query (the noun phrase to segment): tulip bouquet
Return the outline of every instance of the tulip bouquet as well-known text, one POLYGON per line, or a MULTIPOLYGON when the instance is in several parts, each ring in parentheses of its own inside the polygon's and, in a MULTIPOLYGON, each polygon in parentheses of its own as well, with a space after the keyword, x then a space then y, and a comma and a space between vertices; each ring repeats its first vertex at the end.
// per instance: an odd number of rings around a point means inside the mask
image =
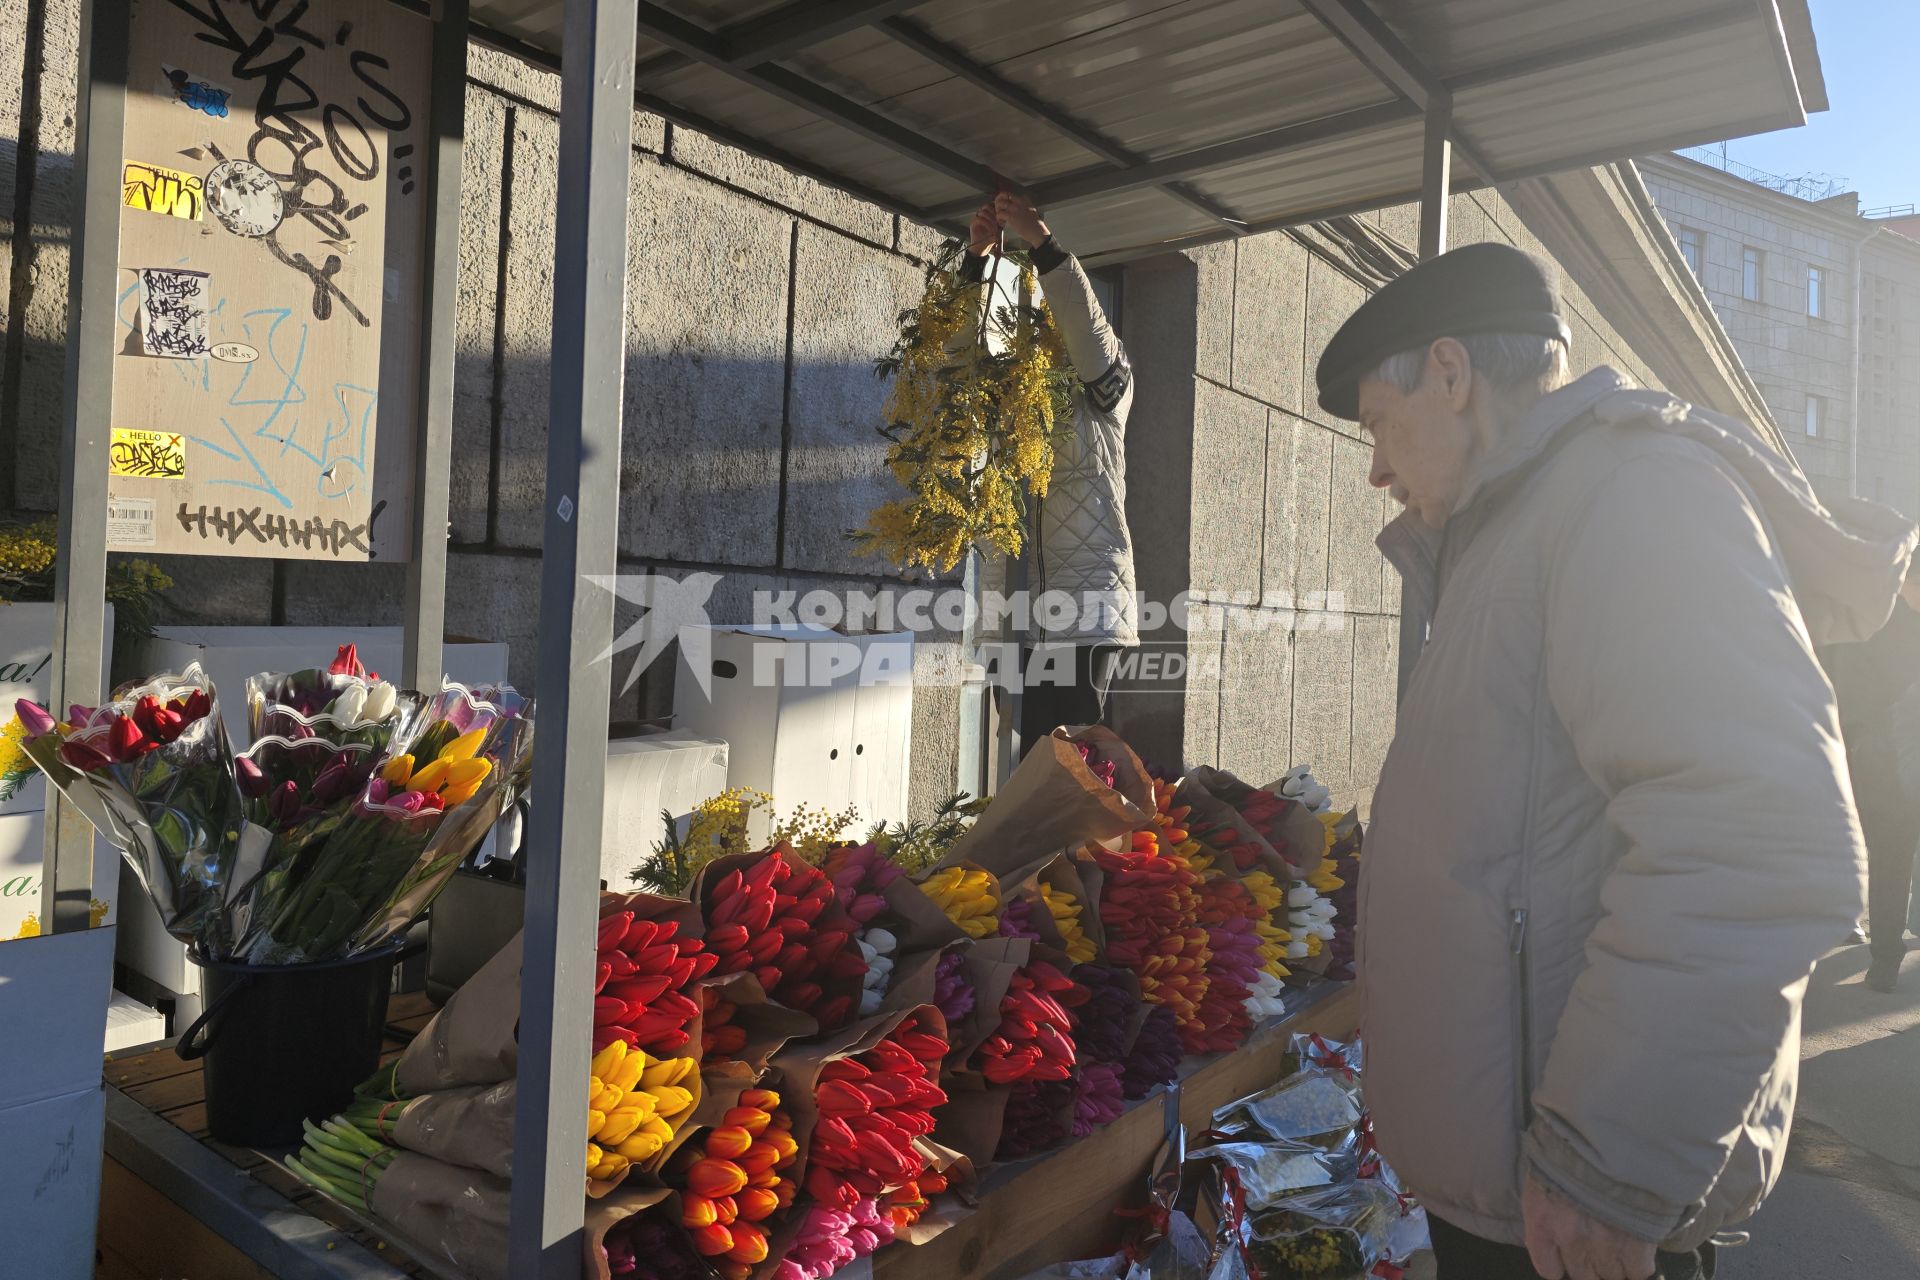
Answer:
POLYGON ((858 1007, 858 985, 866 975, 866 963, 852 941, 853 927, 836 905, 834 884, 823 871, 791 857, 781 846, 714 875, 727 861, 712 863, 702 872, 698 896, 704 910, 706 946, 718 956, 717 973, 752 972, 764 990, 776 1001, 814 1016, 824 1029, 845 1025, 858 1007))
POLYGON ((1025 1080, 1014 1086, 1008 1098, 996 1158, 1004 1160, 1024 1159, 1061 1145, 1070 1136, 1078 1088, 1072 1079, 1063 1078, 1056 1080, 1025 1080))
POLYGON ((217 958, 226 952, 232 932, 226 916, 230 885, 265 858, 265 833, 243 831, 240 799, 235 787, 231 755, 213 684, 196 664, 179 675, 167 675, 120 691, 112 702, 96 708, 72 705, 63 721, 25 698, 15 704, 24 737, 19 749, 124 857, 139 878, 170 933, 217 958))
POLYGON ((625 1040, 614 1039, 592 1058, 589 1086, 588 1143, 586 1150, 586 1176, 595 1183, 614 1183, 625 1177, 632 1166, 654 1161, 678 1135, 698 1102, 702 1085, 696 1058, 664 1058, 630 1047, 625 1040))
POLYGON ((950 1183, 947 1174, 928 1169, 911 1181, 879 1198, 879 1206, 888 1218, 896 1232, 905 1230, 919 1221, 931 1204, 931 1198, 948 1190, 950 1183))
POLYGON ((894 1222, 877 1197, 860 1197, 844 1208, 815 1203, 805 1208, 796 1234, 786 1254, 774 1272, 774 1280, 823 1280, 854 1261, 870 1255, 895 1238, 894 1222))
POLYGON ((942 955, 935 968, 935 992, 933 1002, 940 1011, 949 1027, 956 1027, 972 1014, 976 1006, 976 990, 970 974, 967 957, 961 946, 957 945, 942 955))
POLYGON ((1183 1045, 1189 1053, 1226 1052, 1240 1046, 1252 1026, 1246 1004, 1262 966, 1259 923, 1267 918, 1239 880, 1225 875, 1210 876, 1201 888, 1200 920, 1208 932, 1208 982, 1196 1023, 1183 1027, 1183 1045))
POLYGON ((1077 897, 1042 880, 1040 887, 1041 898, 1053 919, 1070 961, 1078 965, 1092 961, 1096 955, 1095 945, 1084 929, 1081 917, 1081 905, 1077 897))
POLYGON ((835 897, 857 929, 855 939, 866 966, 858 1012, 864 1017, 877 1013, 891 983, 900 940, 894 930, 886 927, 887 888, 905 875, 901 868, 884 856, 872 842, 858 845, 842 844, 828 850, 820 866, 833 882, 835 897))
POLYGON ((798 1160, 798 1145, 792 1133, 793 1119, 780 1107, 781 1096, 773 1090, 754 1088, 741 1092, 737 1105, 727 1111, 721 1124, 707 1131, 697 1152, 689 1144, 666 1179, 681 1190, 682 1224, 690 1233, 696 1251, 715 1265, 725 1280, 746 1280, 753 1266, 768 1258, 767 1222, 793 1204, 799 1189, 789 1173, 798 1160))
POLYGON ((531 707, 510 689, 475 691, 452 684, 426 703, 411 741, 395 736, 390 744, 405 750, 382 761, 349 803, 329 812, 301 832, 297 848, 262 875, 254 889, 250 925, 241 947, 252 964, 287 964, 329 959, 384 942, 418 914, 530 777, 532 741, 531 707))
POLYGON ((701 941, 680 934, 677 922, 669 919, 640 919, 628 908, 604 915, 599 924, 595 1009, 594 1052, 599 1053, 616 1040, 657 1055, 678 1052, 691 1038, 686 1028, 701 1012, 700 1002, 688 992, 693 983, 713 970, 719 957, 705 950, 701 941))
POLYGON ((1116 1120, 1123 1109, 1123 1066, 1110 1062, 1089 1062, 1082 1065, 1077 1073, 1072 1132, 1073 1137, 1085 1137, 1116 1120))
POLYGON ((813 1093, 819 1116, 811 1134, 805 1188, 820 1205, 845 1210, 918 1178, 927 1162, 914 1140, 934 1131, 933 1110, 948 1100, 936 1080, 949 1043, 935 1022, 912 1011, 870 1049, 830 1061, 822 1067, 813 1093))
POLYGON ((1177 1077, 1182 1052, 1178 1024, 1172 1010, 1163 1005, 1150 1009, 1137 1034, 1124 1064, 1123 1090, 1126 1100, 1137 1100, 1145 1097, 1156 1086, 1170 1082, 1177 1077))
POLYGON ((1121 968, 1095 964, 1081 964, 1072 969, 1072 979, 1087 993, 1077 1012, 1075 1047, 1082 1061, 1119 1062, 1123 1060, 1133 1031, 1133 1022, 1139 1002, 1137 981, 1121 968))
POLYGON ((1207 932, 1199 923, 1198 877, 1185 859, 1163 852, 1158 834, 1150 830, 1133 833, 1131 850, 1114 852, 1093 844, 1087 850, 1105 874, 1100 907, 1110 960, 1137 973, 1144 999, 1173 1008, 1182 1023, 1196 1021, 1206 982, 1207 932))
POLYGON ((1085 1003, 1088 991, 1045 961, 1034 960, 1013 975, 1000 1007, 1001 1022, 976 1053, 976 1066, 990 1083, 1003 1085, 1032 1080, 1066 1080, 1071 1076, 1076 1061, 1072 1018, 1067 1009, 1085 1003))
POLYGON ((294 741, 318 738, 341 745, 356 744, 382 755, 395 738, 406 738, 425 701, 418 693, 402 692, 363 666, 355 645, 343 645, 327 669, 284 674, 261 674, 248 678, 245 691, 250 736, 254 742, 276 737, 294 741))
POLYGON ((938 871, 920 883, 920 890, 940 908, 957 927, 976 940, 992 936, 998 932, 998 916, 1002 901, 999 881, 988 871, 964 866, 956 866, 938 871))
POLYGON ((643 1212, 625 1217, 608 1230, 602 1246, 609 1275, 617 1279, 633 1277, 637 1280, 711 1280, 712 1270, 695 1251, 685 1232, 660 1216, 643 1212))

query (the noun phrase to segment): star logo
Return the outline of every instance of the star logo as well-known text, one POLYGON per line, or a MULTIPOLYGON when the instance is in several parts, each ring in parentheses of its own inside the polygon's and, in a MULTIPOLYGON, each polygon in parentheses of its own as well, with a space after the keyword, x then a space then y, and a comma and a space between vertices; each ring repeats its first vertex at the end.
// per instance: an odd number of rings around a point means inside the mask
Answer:
POLYGON ((711 697, 711 648, 710 621, 706 605, 721 575, 697 571, 682 578, 646 574, 588 575, 589 581, 613 593, 618 599, 645 610, 641 617, 618 636, 595 661, 605 661, 637 647, 638 651, 621 692, 630 691, 642 675, 676 638, 680 640, 687 663, 705 696, 711 697))

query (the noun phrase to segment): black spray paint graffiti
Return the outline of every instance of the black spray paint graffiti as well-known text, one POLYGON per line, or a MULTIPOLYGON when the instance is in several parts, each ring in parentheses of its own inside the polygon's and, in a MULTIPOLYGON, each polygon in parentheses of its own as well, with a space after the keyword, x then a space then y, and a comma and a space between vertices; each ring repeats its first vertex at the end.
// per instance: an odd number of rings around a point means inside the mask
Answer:
POLYGON ((144 478, 180 478, 184 476, 183 457, 179 445, 153 441, 116 439, 110 445, 111 475, 144 478))
POLYGON ((383 501, 375 503, 365 524, 351 524, 338 518, 328 521, 315 516, 302 521, 267 512, 261 507, 227 509, 202 505, 192 510, 182 501, 175 516, 185 532, 197 532, 203 540, 225 539, 232 546, 244 536, 251 536, 260 544, 274 543, 283 548, 319 549, 337 557, 351 548, 371 556, 370 544, 375 524, 387 504, 383 501))
POLYGON ((338 285, 343 256, 328 248, 350 242, 350 223, 367 212, 367 204, 349 199, 349 184, 373 183, 380 175, 380 153, 363 120, 391 132, 405 131, 413 123, 410 108, 386 83, 392 69, 386 58, 363 47, 345 53, 346 64, 362 88, 353 103, 323 102, 299 71, 309 55, 339 57, 354 32, 344 23, 333 36, 333 46, 300 25, 309 10, 308 0, 169 0, 175 8, 201 24, 196 39, 232 54, 231 79, 259 83, 254 132, 248 143, 246 158, 273 176, 283 191, 286 221, 262 239, 276 259, 303 275, 313 287, 312 312, 318 321, 330 318, 336 304, 364 327, 371 320, 338 285), (295 220, 308 227, 308 236, 294 235, 295 220), (320 133, 307 123, 318 111, 320 133), (310 237, 312 245, 293 243, 310 237))
POLYGON ((207 288, 208 273, 170 268, 146 268, 141 270, 144 351, 150 356, 173 358, 197 358, 207 355, 209 350, 207 316, 208 309, 207 288))

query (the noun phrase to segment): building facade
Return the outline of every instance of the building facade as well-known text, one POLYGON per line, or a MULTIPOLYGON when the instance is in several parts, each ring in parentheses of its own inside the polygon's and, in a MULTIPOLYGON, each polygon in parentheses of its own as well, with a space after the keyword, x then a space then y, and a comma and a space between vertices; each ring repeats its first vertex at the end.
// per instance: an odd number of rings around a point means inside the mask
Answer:
POLYGON ((1639 169, 1677 244, 1806 472, 1823 496, 1854 495, 1884 502, 1920 518, 1920 327, 1915 318, 1920 304, 1920 245, 1907 222, 1862 217, 1852 192, 1813 201, 1686 157, 1669 155, 1640 160, 1639 169))

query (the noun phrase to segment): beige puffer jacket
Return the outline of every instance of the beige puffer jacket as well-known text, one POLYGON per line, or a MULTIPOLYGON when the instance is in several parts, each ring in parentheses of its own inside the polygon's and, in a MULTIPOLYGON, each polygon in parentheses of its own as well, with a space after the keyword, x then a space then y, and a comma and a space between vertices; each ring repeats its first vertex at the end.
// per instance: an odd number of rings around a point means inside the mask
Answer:
POLYGON ((1796 1090, 1801 1002, 1811 967, 1860 913, 1865 862, 1833 700, 1811 644, 1867 635, 1888 617, 1916 532, 1890 509, 1852 500, 1829 515, 1800 474, 1749 427, 1631 385, 1605 368, 1542 400, 1506 444, 1476 465, 1457 513, 1439 535, 1408 515, 1383 532, 1379 544, 1405 576, 1405 607, 1432 620, 1376 793, 1358 911, 1369 1098, 1382 1151, 1435 1215, 1486 1238, 1521 1244, 1520 1179, 1527 1169, 1602 1220, 1675 1250, 1689 1249, 1755 1211, 1780 1171, 1796 1090))

